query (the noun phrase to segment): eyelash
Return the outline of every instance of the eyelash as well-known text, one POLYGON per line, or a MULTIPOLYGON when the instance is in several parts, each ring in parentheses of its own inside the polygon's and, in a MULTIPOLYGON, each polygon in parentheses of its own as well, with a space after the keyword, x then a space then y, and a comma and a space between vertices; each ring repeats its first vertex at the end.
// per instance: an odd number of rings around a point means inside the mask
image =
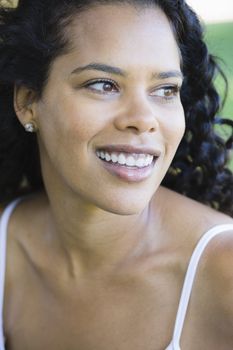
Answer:
MULTIPOLYGON (((107 83, 112 84, 115 88, 119 89, 119 87, 116 83, 116 82, 110 79, 95 79, 97 80, 92 80, 86 83, 83 87, 90 90, 95 92, 95 93, 103 95, 110 94, 112 93, 110 92, 105 92, 97 90, 98 89, 91 88, 91 85, 99 84, 104 83, 102 84, 107 83)), ((172 90, 172 96, 159 96, 153 95, 156 97, 158 97, 168 101, 169 100, 171 100, 179 94, 181 87, 177 84, 173 85, 168 85, 159 87, 154 90, 154 91, 165 90, 172 90)))
POLYGON ((157 89, 153 90, 158 92, 160 90, 168 91, 170 90, 172 91, 172 95, 170 96, 159 96, 154 95, 155 97, 159 97, 168 101, 173 99, 179 95, 181 88, 178 84, 174 84, 176 85, 167 85, 156 88, 157 89))
POLYGON ((84 88, 90 89, 90 90, 100 94, 104 94, 102 95, 108 94, 108 92, 103 92, 96 90, 98 89, 91 88, 91 85, 94 85, 100 83, 98 84, 104 83, 102 84, 107 83, 108 83, 112 85, 118 89, 119 89, 118 85, 113 80, 109 79, 95 79, 97 80, 92 80, 88 82, 84 85, 84 88))

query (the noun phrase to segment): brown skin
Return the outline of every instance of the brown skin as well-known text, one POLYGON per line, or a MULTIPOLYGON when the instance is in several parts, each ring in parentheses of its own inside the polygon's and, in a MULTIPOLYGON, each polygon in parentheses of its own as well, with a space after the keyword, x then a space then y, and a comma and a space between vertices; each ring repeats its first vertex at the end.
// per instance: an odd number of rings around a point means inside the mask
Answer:
MULTIPOLYGON (((15 92, 15 105, 19 119, 23 124, 33 119, 39 127, 38 137, 42 166, 47 194, 39 194, 22 202, 12 215, 9 226, 4 322, 8 350, 19 350, 66 349, 73 350, 119 350, 163 350, 171 340, 183 279, 191 253, 201 235, 212 226, 219 223, 232 223, 233 219, 164 188, 160 184, 170 164, 184 132, 184 117, 179 95, 172 92, 168 101, 164 97, 164 86, 181 85, 181 78, 175 77, 164 79, 152 78, 152 74, 170 71, 180 71, 179 51, 168 21, 162 12, 155 8, 140 10, 125 5, 121 6, 101 6, 87 11, 69 28, 72 38, 73 50, 67 55, 57 58, 53 64, 49 80, 41 99, 28 105, 27 109, 20 110, 21 104, 25 104, 32 93, 23 87, 15 92), (118 143, 148 145, 158 148, 161 152, 161 156, 149 178, 139 183, 129 183, 107 173, 96 156, 95 148, 104 145, 118 143), (71 74, 73 70, 94 61, 116 66, 128 72, 126 77, 96 71, 87 71, 80 74, 71 74), (84 82, 98 78, 113 79, 118 86, 102 94, 98 93, 104 86, 98 84, 88 88, 83 87, 84 82)), ((233 250, 232 233, 226 233, 209 244, 202 259, 193 291, 192 302, 187 317, 181 343, 182 349, 229 350, 233 348, 233 340, 230 336, 233 323, 233 312, 230 308, 232 276, 229 268, 233 250)))

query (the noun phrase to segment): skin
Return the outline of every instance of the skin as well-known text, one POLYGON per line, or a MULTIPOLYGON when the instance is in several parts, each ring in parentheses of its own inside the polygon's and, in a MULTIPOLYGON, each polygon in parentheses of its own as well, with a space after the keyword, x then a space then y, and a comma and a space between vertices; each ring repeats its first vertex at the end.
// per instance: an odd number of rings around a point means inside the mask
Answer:
MULTIPOLYGON (((25 200, 17 207, 10 221, 9 232, 6 293, 4 322, 8 348, 12 350, 63 349, 103 350, 107 349, 148 350, 165 349, 171 339, 183 279, 192 250, 200 236, 214 224, 232 222, 228 217, 160 186, 183 135, 185 127, 183 110, 179 96, 174 87, 182 85, 182 78, 176 75, 165 79, 159 78, 159 73, 180 71, 180 55, 171 27, 165 15, 158 8, 136 9, 129 5, 120 6, 112 5, 92 8, 82 14, 82 18, 75 18, 68 31, 72 40, 72 50, 66 55, 56 58, 52 66, 49 78, 41 99, 28 104, 26 109, 19 109, 31 98, 32 92, 22 87, 15 91, 15 104, 18 117, 22 124, 34 119, 37 125, 42 169, 47 193, 42 193, 25 200), (110 174, 104 169, 95 152, 96 148, 106 144, 146 145, 156 148, 162 153, 150 177, 140 183, 130 183, 110 174), (78 74, 72 72, 93 62, 103 63, 125 70, 126 76, 94 70, 86 70, 78 74), (87 87, 87 82, 97 78, 114 80, 114 85, 104 87, 99 83, 87 87)), ((214 301, 219 300, 217 285, 219 281, 213 268, 217 249, 222 262, 222 285, 227 286, 230 271, 225 269, 225 247, 233 250, 232 240, 227 232, 223 245, 210 245, 205 254, 198 275, 199 283, 195 284, 192 305, 182 341, 182 349, 196 349, 199 339, 198 349, 219 349, 227 332, 225 328, 219 332, 219 324, 208 324, 205 315, 213 318, 226 316, 226 305, 206 306, 214 287, 216 291, 214 301), (213 276, 213 284, 206 285, 206 274, 213 276)), ((224 349, 230 349, 233 344, 229 341, 224 349)))

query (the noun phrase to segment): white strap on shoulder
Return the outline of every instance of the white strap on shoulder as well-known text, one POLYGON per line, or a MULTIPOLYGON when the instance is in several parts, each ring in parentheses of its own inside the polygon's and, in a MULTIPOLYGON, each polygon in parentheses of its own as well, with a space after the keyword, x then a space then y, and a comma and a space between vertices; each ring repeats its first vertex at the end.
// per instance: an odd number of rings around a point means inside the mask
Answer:
POLYGON ((233 224, 224 224, 222 225, 218 225, 209 230, 202 236, 194 250, 189 263, 184 282, 181 295, 175 324, 173 336, 172 343, 174 349, 180 349, 180 339, 183 328, 185 318, 189 301, 194 280, 199 261, 204 250, 211 239, 220 234, 226 231, 233 230, 233 224))
POLYGON ((1 218, 0 223, 0 349, 4 349, 2 343, 4 337, 3 334, 3 314, 4 298, 5 280, 6 260, 7 238, 7 229, 10 216, 14 209, 17 205, 21 198, 18 198, 8 205, 4 211, 1 218))

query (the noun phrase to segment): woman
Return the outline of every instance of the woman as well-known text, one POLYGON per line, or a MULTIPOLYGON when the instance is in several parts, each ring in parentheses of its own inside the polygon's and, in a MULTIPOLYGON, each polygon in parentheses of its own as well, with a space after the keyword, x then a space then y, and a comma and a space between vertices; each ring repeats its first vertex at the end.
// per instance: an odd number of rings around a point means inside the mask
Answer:
POLYGON ((1 200, 6 207, 2 215, 1 228, 2 348, 9 350, 40 350, 44 349, 95 350, 115 349, 124 350, 196 349, 229 350, 233 348, 233 279, 231 266, 233 262, 233 228, 232 173, 226 167, 232 139, 225 141, 213 130, 216 124, 231 123, 215 117, 219 107, 219 99, 212 82, 214 75, 218 68, 202 40, 202 32, 198 19, 184 1, 51 1, 21 0, 16 9, 1 10, 1 59, 0 63, 1 89, 1 200), (194 249, 194 255, 187 275, 187 269, 194 249))

